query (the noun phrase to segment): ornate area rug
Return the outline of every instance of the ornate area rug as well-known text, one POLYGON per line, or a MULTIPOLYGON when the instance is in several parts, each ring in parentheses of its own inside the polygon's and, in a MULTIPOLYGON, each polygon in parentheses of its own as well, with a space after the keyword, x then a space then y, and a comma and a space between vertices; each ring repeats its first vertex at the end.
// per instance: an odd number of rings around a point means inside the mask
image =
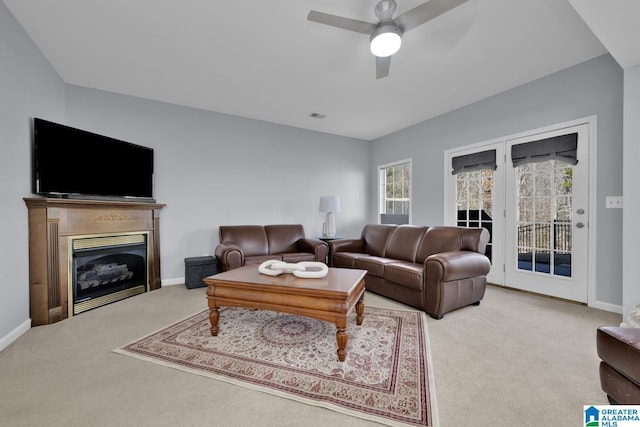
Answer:
POLYGON ((366 307, 362 326, 356 326, 355 314, 349 319, 347 357, 342 363, 337 360, 336 327, 331 323, 299 316, 260 310, 229 307, 220 309, 219 332, 217 338, 210 335, 208 309, 113 351, 156 363, 333 410, 343 413, 389 425, 438 426, 425 316, 422 312, 366 307))

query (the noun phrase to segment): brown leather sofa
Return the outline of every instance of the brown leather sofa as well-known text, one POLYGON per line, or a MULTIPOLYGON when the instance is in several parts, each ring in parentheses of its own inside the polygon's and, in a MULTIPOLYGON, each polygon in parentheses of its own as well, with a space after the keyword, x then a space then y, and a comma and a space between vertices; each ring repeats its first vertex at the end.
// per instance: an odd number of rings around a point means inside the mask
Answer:
POLYGON ((226 271, 249 264, 259 264, 265 261, 274 259, 292 263, 304 261, 314 261, 325 262, 328 254, 328 245, 319 239, 305 238, 303 226, 299 224, 280 224, 276 225, 248 225, 220 226, 219 231, 220 242, 215 251, 216 257, 218 261, 219 271, 226 271))
POLYGON ((452 310, 472 304, 478 305, 483 297, 486 286, 486 275, 490 269, 490 260, 483 254, 489 239, 489 232, 483 228, 438 227, 368 224, 363 228, 360 239, 346 239, 329 241, 332 266, 367 270, 366 289, 427 312, 431 317, 439 319, 452 310))
POLYGON ((636 405, 640 404, 640 328, 606 327, 599 327, 597 331, 597 353, 602 360, 599 369, 600 380, 602 389, 607 395, 609 402, 613 404, 636 405))

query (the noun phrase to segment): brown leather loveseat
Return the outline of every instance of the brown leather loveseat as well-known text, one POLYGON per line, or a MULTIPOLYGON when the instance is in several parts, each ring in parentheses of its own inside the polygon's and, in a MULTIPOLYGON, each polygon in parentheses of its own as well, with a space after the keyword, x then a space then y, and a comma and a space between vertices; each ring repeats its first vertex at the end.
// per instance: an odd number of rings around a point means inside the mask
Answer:
POLYGON ((489 239, 489 232, 483 228, 438 227, 368 224, 363 228, 360 239, 345 239, 330 241, 332 267, 367 269, 366 289, 425 311, 433 318, 439 319, 452 310, 472 304, 478 305, 483 297, 486 286, 486 275, 490 269, 490 260, 483 254, 489 239))
POLYGON ((325 262, 328 254, 328 245, 319 239, 305 238, 303 226, 299 224, 279 224, 277 225, 246 225, 220 226, 219 231, 220 242, 216 248, 215 253, 220 271, 226 271, 249 264, 259 264, 265 261, 274 259, 292 263, 304 261, 314 261, 325 262))

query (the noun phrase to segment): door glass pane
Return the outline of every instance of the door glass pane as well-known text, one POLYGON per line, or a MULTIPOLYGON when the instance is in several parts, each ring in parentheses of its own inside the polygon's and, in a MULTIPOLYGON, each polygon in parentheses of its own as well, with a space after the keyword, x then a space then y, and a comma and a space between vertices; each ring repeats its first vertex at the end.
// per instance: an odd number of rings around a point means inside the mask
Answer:
POLYGON ((555 160, 526 164, 516 168, 517 184, 517 235, 518 269, 560 276, 571 277, 572 257, 572 232, 571 223, 572 201, 572 167, 566 163, 555 160))
POLYGON ((457 217, 457 225, 463 227, 484 227, 489 231, 490 239, 485 251, 485 255, 492 261, 493 237, 493 204, 494 174, 494 170, 482 170, 480 171, 463 172, 456 175, 456 195, 457 217))

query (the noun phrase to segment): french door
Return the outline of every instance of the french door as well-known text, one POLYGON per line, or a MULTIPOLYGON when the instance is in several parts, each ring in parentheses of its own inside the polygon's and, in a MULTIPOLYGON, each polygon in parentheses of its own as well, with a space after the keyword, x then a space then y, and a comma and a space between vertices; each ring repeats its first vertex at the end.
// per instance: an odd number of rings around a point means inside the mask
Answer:
MULTIPOLYGON (((587 123, 533 135, 513 139, 506 141, 507 150, 511 152, 530 143, 534 144, 545 141, 557 144, 568 139, 575 139, 575 165, 560 155, 548 156, 552 158, 519 164, 515 160, 506 170, 506 199, 507 211, 512 213, 506 215, 506 240, 507 244, 505 278, 506 284, 513 287, 586 303, 588 299, 588 214, 589 208, 588 175, 589 129, 587 123)), ((573 153, 568 155, 573 158, 573 153)))
POLYGON ((490 230, 491 240, 487 253, 493 265, 487 280, 492 283, 581 302, 588 302, 589 244, 589 146, 595 124, 587 119, 521 134, 446 152, 448 176, 445 180, 445 223, 461 226, 482 226, 490 230), (492 166, 471 166, 469 171, 455 171, 451 176, 451 165, 463 156, 495 150, 497 162, 492 166))

